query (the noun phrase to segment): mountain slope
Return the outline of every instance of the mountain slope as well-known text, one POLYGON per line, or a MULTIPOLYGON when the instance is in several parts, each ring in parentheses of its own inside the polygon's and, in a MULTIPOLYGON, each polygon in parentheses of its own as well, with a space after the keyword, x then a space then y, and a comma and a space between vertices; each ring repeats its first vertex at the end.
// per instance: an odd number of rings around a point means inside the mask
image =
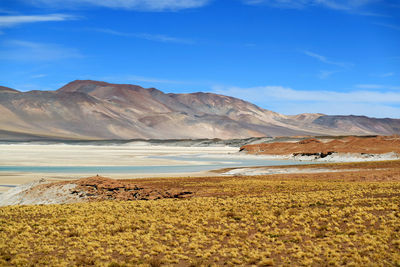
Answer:
POLYGON ((2 86, 0 86, 0 93, 4 92, 9 93, 18 93, 20 92, 14 89, 2 86))
POLYGON ((10 88, 0 87, 0 138, 7 139, 57 138, 78 139, 126 139, 141 138, 145 139, 200 138, 220 138, 225 139, 264 136, 325 135, 364 134, 392 134, 400 132, 400 120, 392 119, 380 119, 352 116, 328 116, 321 114, 302 114, 294 116, 287 116, 263 109, 246 101, 231 97, 209 93, 175 94, 166 94, 154 88, 147 89, 137 86, 85 80, 76 80, 55 91, 41 91, 19 92, 10 88))

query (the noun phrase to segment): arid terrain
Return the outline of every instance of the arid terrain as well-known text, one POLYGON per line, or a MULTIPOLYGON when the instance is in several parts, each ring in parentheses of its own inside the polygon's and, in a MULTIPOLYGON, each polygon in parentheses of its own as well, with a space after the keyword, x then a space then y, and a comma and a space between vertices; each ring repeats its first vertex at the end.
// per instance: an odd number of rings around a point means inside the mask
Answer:
POLYGON ((0 0, 0 267, 253 267, 277 266, 288 267, 400 267, 400 0, 0 0))
MULTIPOLYGON (((79 186, 70 190, 70 194, 85 202, 75 204, 12 206, 0 208, 0 260, 2 265, 49 265, 152 266, 173 265, 180 266, 231 265, 260 266, 283 265, 302 265, 397 266, 400 262, 400 206, 400 161, 330 164, 324 167, 339 169, 334 173, 294 174, 259 176, 149 179, 116 181, 100 177, 94 177, 73 182, 79 186), (139 192, 150 193, 148 198, 129 198, 139 192)), ((44 185, 39 185, 42 191, 44 185)))
MULTIPOLYGON (((60 181, 40 180, 13 188, 1 195, 0 208, 0 265, 9 266, 44 266, 216 266, 226 265, 254 266, 309 265, 322 266, 400 266, 400 160, 374 161, 257 167, 220 169, 207 173, 205 177, 173 177, 130 179, 115 179, 99 176, 77 179, 64 178, 60 181), (267 169, 270 175, 255 175, 267 169)), ((264 157, 242 154, 282 150, 282 154, 292 153, 326 153, 332 151, 339 153, 399 153, 399 141, 397 136, 382 137, 349 137, 329 139, 325 138, 303 138, 299 141, 279 142, 245 146, 238 155, 249 157, 264 157)), ((110 150, 108 157, 115 160, 128 152, 121 148, 103 147, 93 153, 110 150)), ((75 150, 69 146, 56 145, 74 165, 75 150)), ((46 157, 54 157, 52 150, 47 148, 47 155, 35 159, 38 163, 46 161, 46 157)), ((163 148, 167 154, 179 148, 163 148)), ((21 156, 16 152, 10 162, 21 156)), ((91 158, 87 151, 81 154, 91 158)), ((201 148, 207 150, 216 151, 210 148, 201 148)))

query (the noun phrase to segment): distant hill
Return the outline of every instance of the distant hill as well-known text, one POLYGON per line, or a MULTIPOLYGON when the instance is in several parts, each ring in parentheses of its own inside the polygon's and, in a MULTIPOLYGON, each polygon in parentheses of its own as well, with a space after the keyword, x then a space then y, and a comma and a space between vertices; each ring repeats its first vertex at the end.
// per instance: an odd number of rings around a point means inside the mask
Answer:
POLYGON ((14 89, 2 86, 0 86, 0 93, 3 92, 13 93, 17 93, 20 92, 14 89))
POLYGON ((146 89, 136 85, 118 84, 86 80, 76 80, 55 91, 36 91, 22 92, 6 87, 0 87, 0 139, 16 139, 20 140, 37 139, 137 139, 218 138, 225 139, 270 136, 329 135, 390 135, 400 133, 400 119, 379 119, 360 116, 329 116, 322 114, 303 114, 292 116, 284 115, 267 110, 240 99, 211 93, 166 94, 154 88, 146 89))

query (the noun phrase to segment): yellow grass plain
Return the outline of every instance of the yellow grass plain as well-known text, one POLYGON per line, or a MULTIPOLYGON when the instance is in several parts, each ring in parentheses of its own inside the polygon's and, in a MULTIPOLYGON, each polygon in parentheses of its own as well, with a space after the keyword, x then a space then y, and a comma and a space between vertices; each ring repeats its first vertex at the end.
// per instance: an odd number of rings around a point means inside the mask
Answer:
MULTIPOLYGON (((178 185, 182 188, 198 188, 195 197, 183 200, 165 199, 150 201, 109 201, 59 205, 13 206, 0 208, 0 265, 39 266, 86 266, 90 265, 107 266, 232 266, 236 265, 247 266, 301 266, 400 266, 400 161, 390 162, 354 164, 361 171, 331 173, 228 177, 150 179, 141 181, 156 186, 178 185)), ((350 164, 343 164, 343 168, 349 168, 350 164)))

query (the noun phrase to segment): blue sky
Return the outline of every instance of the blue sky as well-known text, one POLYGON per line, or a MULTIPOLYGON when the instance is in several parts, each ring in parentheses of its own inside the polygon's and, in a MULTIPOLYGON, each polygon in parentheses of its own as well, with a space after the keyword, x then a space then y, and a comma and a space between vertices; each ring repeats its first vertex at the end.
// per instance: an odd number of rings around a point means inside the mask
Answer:
POLYGON ((245 99, 267 109, 286 114, 317 112, 328 114, 349 114, 400 118, 400 0, 394 0, 157 0, 0 0, 0 84, 24 91, 35 90, 54 90, 75 79, 90 79, 110 82, 136 84, 146 87, 155 87, 165 92, 183 93, 200 91, 220 93, 245 99))

